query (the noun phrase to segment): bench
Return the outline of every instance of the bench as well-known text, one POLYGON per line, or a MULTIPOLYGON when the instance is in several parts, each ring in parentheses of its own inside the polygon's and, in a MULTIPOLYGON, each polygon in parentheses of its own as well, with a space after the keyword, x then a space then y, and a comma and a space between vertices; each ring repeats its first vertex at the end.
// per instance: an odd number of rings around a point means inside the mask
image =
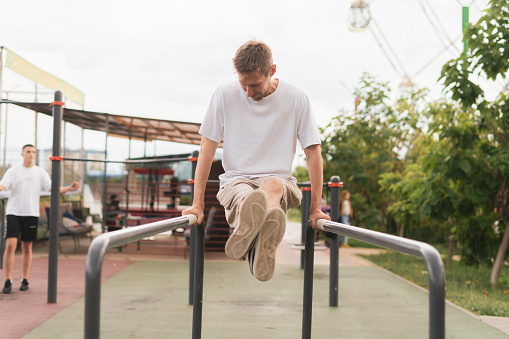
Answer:
MULTIPOLYGON (((80 245, 79 240, 80 237, 89 237, 92 242, 92 233, 93 227, 92 225, 88 225, 83 221, 73 216, 72 203, 64 203, 60 205, 60 216, 58 226, 58 237, 72 237, 76 253, 80 245)), ((48 230, 50 223, 50 207, 46 207, 46 212, 48 223, 48 230)), ((62 248, 60 242, 59 243, 60 253, 62 253, 62 248)))

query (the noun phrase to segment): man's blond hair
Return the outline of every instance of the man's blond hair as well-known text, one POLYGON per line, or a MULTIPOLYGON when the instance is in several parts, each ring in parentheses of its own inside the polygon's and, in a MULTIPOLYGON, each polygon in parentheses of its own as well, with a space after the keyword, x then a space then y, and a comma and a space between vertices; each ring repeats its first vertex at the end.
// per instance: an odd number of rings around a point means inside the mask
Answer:
POLYGON ((239 47, 233 59, 234 66, 237 73, 244 74, 250 73, 254 71, 257 71, 264 75, 268 75, 270 73, 273 63, 272 52, 268 45, 262 42, 254 40, 250 40, 239 47))

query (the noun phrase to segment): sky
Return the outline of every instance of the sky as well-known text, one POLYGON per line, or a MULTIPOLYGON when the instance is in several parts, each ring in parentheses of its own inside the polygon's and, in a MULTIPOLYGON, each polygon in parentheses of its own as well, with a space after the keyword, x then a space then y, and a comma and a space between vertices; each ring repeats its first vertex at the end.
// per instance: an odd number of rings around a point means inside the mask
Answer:
MULTIPOLYGON (((462 6, 470 5, 470 22, 476 22, 487 5, 487 0, 369 0, 372 30, 353 32, 347 28, 347 17, 351 2, 340 0, 261 0, 257 1, 229 0, 206 1, 202 0, 177 1, 159 0, 134 1, 130 0, 85 1, 45 0, 4 1, 1 6, 0 44, 42 69, 66 81, 85 93, 85 110, 181 121, 201 122, 213 92, 218 85, 237 80, 231 61, 237 48, 246 41, 253 38, 266 42, 272 49, 277 70, 276 77, 290 82, 304 90, 310 98, 318 125, 324 127, 343 110, 353 109, 354 101, 353 91, 363 73, 368 72, 381 81, 389 81, 396 90, 406 72, 417 86, 430 88, 432 95, 439 97, 442 89, 437 83, 442 65, 448 60, 458 56, 462 48, 461 38, 462 6), (390 59, 383 52, 396 55, 390 59), (445 33, 439 36, 437 26, 445 33), (450 39, 455 43, 446 49, 450 39)), ((34 113, 10 106, 8 110, 7 137, 5 141, 5 108, 1 109, 0 148, 17 148, 36 139, 34 113)), ((34 95, 15 93, 20 91, 33 92, 35 85, 15 74, 4 70, 3 82, 4 98, 33 101, 34 95)), ((37 132, 39 148, 51 148, 51 120, 40 116, 37 132)), ((167 154, 190 148, 162 143, 153 143, 147 147, 147 153, 167 154)), ((85 132, 85 148, 104 149, 104 133, 85 132)), ((69 125, 66 129, 66 144, 73 149, 81 146, 81 130, 69 125)), ((125 140, 108 140, 109 149, 126 150, 125 140)), ((40 94, 49 90, 38 88, 38 101, 52 101, 52 94, 40 94)), ((68 102, 67 107, 82 108, 68 102)), ((136 152, 145 146, 137 143, 136 152)))

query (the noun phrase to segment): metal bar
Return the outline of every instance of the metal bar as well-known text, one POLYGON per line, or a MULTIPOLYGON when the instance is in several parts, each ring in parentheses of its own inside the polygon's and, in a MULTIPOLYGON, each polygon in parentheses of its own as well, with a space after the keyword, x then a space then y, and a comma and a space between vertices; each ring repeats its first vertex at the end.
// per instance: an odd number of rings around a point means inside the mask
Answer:
MULTIPOLYGON (((3 92, 3 70, 4 66, 3 63, 4 47, 2 46, 0 46, 0 101, 2 100, 3 92)), ((1 111, 0 109, 0 113, 1 115, 1 111)))
POLYGON ((52 153, 53 157, 52 164, 51 205, 50 212, 49 237, 48 280, 47 303, 56 303, 57 299, 57 282, 58 260, 58 225, 60 218, 60 188, 61 166, 61 161, 55 159, 60 156, 61 126, 63 114, 62 96, 62 91, 56 91, 54 97, 55 103, 52 107, 53 123, 53 146, 52 153))
POLYGON ((322 219, 317 222, 317 227, 322 230, 335 233, 341 235, 349 236, 362 241, 394 250, 424 259, 428 271, 429 291, 429 338, 434 339, 441 339, 445 338, 445 275, 442 260, 438 251, 430 245, 425 243, 396 236, 374 231, 322 219))
MULTIPOLYGON (((309 220, 310 214, 310 202, 311 204, 310 197, 311 199, 310 191, 302 190, 301 213, 301 221, 302 225, 301 232, 301 244, 304 244, 306 240, 306 231, 309 220)), ((301 250, 301 255, 300 268, 304 270, 305 256, 305 250, 301 250)), ((309 183, 307 186, 301 185, 303 187, 310 187, 309 183)))
POLYGON ((132 242, 163 232, 194 224, 197 216, 191 215, 184 216, 156 222, 139 226, 101 234, 93 240, 88 251, 86 267, 85 296, 85 316, 84 339, 96 339, 100 338, 100 324, 101 280, 102 266, 106 250, 109 248, 117 247, 132 242))
MULTIPOLYGON (((64 119, 62 125, 62 137, 63 145, 61 145, 61 155, 65 157, 66 151, 66 131, 67 123, 64 119)), ((63 162, 60 162, 62 176, 61 174, 60 186, 64 186, 65 180, 65 167, 63 162)), ((65 97, 63 100, 65 101, 65 97)))
MULTIPOLYGON (((4 48, 3 46, 0 46, 0 101, 2 101, 3 95, 3 70, 4 66, 3 62, 4 48)), ((2 169, 2 173, 5 174, 6 169, 5 164, 6 142, 6 138, 4 138, 4 142, 3 149, 4 149, 3 156, 4 157, 2 169)), ((2 132, 1 127, 1 121, 2 117, 3 105, 0 105, 0 141, 2 132)), ((7 109, 8 105, 6 105, 5 129, 5 133, 7 133, 7 109)), ((4 235, 3 232, 1 236, 3 240, 4 235)))
MULTIPOLYGON (((38 148, 38 112, 35 112, 34 130, 34 144, 36 151, 38 148)), ((38 156, 36 156, 35 161, 35 165, 39 166, 38 156)), ((36 86, 37 88, 37 85, 36 86)))
POLYGON ((204 262, 204 247, 205 229, 205 225, 203 222, 197 227, 190 226, 196 229, 195 236, 194 281, 193 309, 192 339, 201 339, 202 323, 203 288, 204 262))
POLYGON ((3 257, 5 246, 4 241, 5 243, 5 202, 6 198, 2 198, 0 199, 1 209, 1 219, 2 217, 0 224, 0 269, 3 269, 3 257))
MULTIPOLYGON (((339 274, 339 238, 337 234, 333 234, 333 237, 329 239, 330 256, 329 275, 329 307, 338 307, 338 296, 339 274)), ((336 186, 330 187, 331 197, 331 206, 330 215, 332 221, 339 221, 340 215, 340 188, 336 186)), ((337 175, 330 178, 332 183, 339 183, 340 179, 337 175)))
MULTIPOLYGON (((80 166, 79 169, 79 181, 81 185, 81 189, 82 195, 84 198, 84 193, 85 175, 85 171, 86 163, 83 162, 80 166)), ((81 127, 81 141, 80 152, 80 156, 84 158, 85 157, 84 142, 84 135, 85 129, 81 127)))
POLYGON ((114 163, 134 164, 143 163, 149 163, 166 162, 170 162, 187 161, 190 159, 187 157, 171 158, 151 159, 129 160, 112 160, 92 159, 80 158, 64 157, 63 160, 68 161, 78 161, 91 162, 114 163))
MULTIPOLYGON (((2 166, 3 172, 4 174, 6 170, 6 158, 7 140, 8 120, 8 109, 9 105, 8 104, 5 108, 5 114, 4 133, 4 141, 3 158, 3 162, 2 166)), ((6 93, 6 100, 8 96, 8 93, 6 93)), ((0 93, 1 95, 1 91, 0 93)))
MULTIPOLYGON (((314 245, 315 231, 309 225, 306 228, 305 257, 304 274, 303 308, 302 321, 302 339, 311 339, 312 314, 313 285, 314 261, 314 245)), ((306 192, 310 195, 310 191, 306 192)))
MULTIPOLYGON (((126 180, 125 184, 126 198, 126 216, 129 215, 129 203, 130 199, 129 180, 130 167, 129 169, 126 165, 124 167, 126 171, 126 180)), ((129 127, 129 135, 128 154, 128 158, 130 161, 131 157, 132 135, 132 123, 133 119, 131 117, 131 124, 129 127)))
MULTIPOLYGON (((190 226, 190 239, 189 246, 190 244, 189 263, 189 305, 193 305, 194 285, 195 263, 195 239, 196 227, 190 226)), ((191 177, 194 181, 196 171, 197 161, 191 161, 191 177)), ((191 187, 191 205, 193 204, 194 196, 194 183, 191 187)), ((192 156, 193 158, 197 158, 200 152, 197 151, 193 151, 192 156)))
MULTIPOLYGON (((105 221, 106 217, 107 207, 107 199, 106 195, 107 189, 107 162, 104 162, 103 178, 103 182, 102 203, 102 218, 101 225, 102 233, 105 233, 106 229, 105 221)), ((109 115, 106 115, 105 136, 105 147, 104 152, 105 160, 107 160, 108 135, 109 133, 109 115)))

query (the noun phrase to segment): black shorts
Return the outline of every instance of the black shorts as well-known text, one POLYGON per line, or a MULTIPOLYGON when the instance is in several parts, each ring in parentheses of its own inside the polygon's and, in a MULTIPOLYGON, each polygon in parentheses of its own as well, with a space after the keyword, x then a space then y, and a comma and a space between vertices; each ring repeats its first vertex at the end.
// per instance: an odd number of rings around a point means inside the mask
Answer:
POLYGON ((37 235, 38 217, 27 216, 23 216, 7 215, 7 225, 5 234, 5 238, 18 238, 21 232, 21 241, 26 241, 33 242, 37 241, 37 235))

